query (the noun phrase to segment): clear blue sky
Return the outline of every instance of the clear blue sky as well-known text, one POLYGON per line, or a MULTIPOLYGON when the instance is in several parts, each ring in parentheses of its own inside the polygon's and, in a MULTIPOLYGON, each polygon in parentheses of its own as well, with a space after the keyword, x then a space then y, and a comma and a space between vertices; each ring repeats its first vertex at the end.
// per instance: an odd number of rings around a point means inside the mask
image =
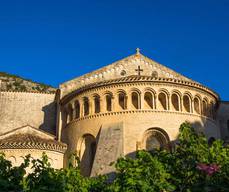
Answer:
POLYGON ((140 47, 143 54, 186 76, 195 80, 217 91, 223 100, 229 100, 229 0, 128 0, 71 0, 27 0, 0 0, 0 71, 16 74, 26 78, 52 85, 56 87, 60 83, 96 69, 134 53, 136 47, 140 47))

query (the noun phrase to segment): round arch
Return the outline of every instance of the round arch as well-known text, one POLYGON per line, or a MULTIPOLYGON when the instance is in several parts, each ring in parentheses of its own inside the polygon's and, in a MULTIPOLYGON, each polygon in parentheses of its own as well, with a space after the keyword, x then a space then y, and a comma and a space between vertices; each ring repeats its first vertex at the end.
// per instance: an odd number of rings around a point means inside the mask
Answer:
POLYGON ((157 106, 159 110, 168 110, 169 108, 169 94, 167 90, 166 92, 163 88, 163 90, 160 90, 158 93, 158 101, 157 99, 158 103, 157 106))
POLYGON ((127 93, 123 90, 119 90, 117 91, 118 101, 119 107, 122 111, 123 110, 127 109, 127 93))
POLYGON ((165 149, 170 150, 170 140, 168 135, 167 132, 160 128, 151 128, 147 130, 146 130, 143 135, 142 142, 142 149, 144 149, 148 151, 151 151, 155 149, 165 149))
POLYGON ((189 93, 185 93, 182 98, 184 111, 190 113, 192 112, 192 98, 190 94, 189 93))
POLYGON ((181 102, 182 94, 177 90, 173 90, 171 94, 171 109, 175 111, 181 111, 181 102))
POLYGON ((96 151, 96 139, 93 135, 89 134, 85 134, 78 140, 77 147, 77 154, 80 160, 80 170, 82 175, 85 176, 90 176, 96 151))
POLYGON ((132 89, 131 92, 131 101, 132 105, 134 108, 135 109, 140 109, 141 101, 141 94, 140 90, 136 89, 132 89))
POLYGON ((208 104, 208 100, 205 96, 205 98, 203 98, 202 103, 202 115, 207 116, 208 116, 208 108, 209 102, 208 104))

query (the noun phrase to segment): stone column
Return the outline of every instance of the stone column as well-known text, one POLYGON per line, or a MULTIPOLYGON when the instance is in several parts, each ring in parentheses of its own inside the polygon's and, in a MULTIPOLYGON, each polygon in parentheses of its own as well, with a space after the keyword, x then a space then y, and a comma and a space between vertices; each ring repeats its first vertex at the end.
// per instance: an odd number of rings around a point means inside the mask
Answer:
POLYGON ((126 95, 127 109, 128 110, 132 110, 132 102, 131 93, 127 94, 129 95, 126 95))
POLYGON ((184 108, 183 95, 181 98, 181 112, 184 112, 185 111, 184 108))
POLYGON ((79 99, 80 109, 80 118, 84 117, 84 99, 82 98, 79 99))
POLYGON ((116 95, 115 93, 112 98, 112 111, 119 111, 119 107, 118 98, 118 94, 116 95))
POLYGON ((182 109, 182 99, 178 94, 178 100, 179 98, 178 103, 179 101, 178 105, 179 103, 179 110, 181 113, 182 109))
POLYGON ((87 115, 91 115, 95 114, 95 106, 94 97, 88 97, 89 109, 89 114, 87 115))
MULTIPOLYGON (((140 109, 144 109, 145 108, 144 105, 144 94, 142 92, 139 97, 140 99, 140 109)), ((153 102, 153 101, 152 100, 152 102, 153 102)))
POLYGON ((156 111, 157 107, 157 103, 158 99, 157 100, 157 95, 155 95, 157 94, 153 95, 153 107, 156 111))
POLYGON ((193 113, 194 111, 194 107, 193 109, 194 105, 193 103, 194 101, 191 97, 190 99, 190 113, 193 113))
POLYGON ((100 97, 100 111, 101 113, 105 113, 106 111, 106 96, 102 96, 104 97, 100 97))
MULTIPOLYGON (((172 95, 170 98, 168 95, 168 102, 169 100, 168 105, 168 109, 172 111, 174 107, 172 104, 172 95)), ((175 109, 174 110, 175 112, 175 109)))
POLYGON ((73 114, 72 115, 73 119, 76 119, 76 114, 75 101, 73 101, 71 105, 72 105, 72 112, 73 114))
POLYGON ((170 110, 171 101, 170 97, 171 99, 170 94, 168 94, 167 97, 167 103, 168 101, 167 106, 168 110, 170 110))

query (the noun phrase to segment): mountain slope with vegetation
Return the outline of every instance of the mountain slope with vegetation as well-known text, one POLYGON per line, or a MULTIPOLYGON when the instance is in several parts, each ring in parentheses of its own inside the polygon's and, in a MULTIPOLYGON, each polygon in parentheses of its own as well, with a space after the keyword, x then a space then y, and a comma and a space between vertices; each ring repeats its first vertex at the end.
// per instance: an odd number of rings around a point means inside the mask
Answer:
POLYGON ((33 92, 40 92, 49 93, 53 93, 57 90, 56 89, 48 85, 46 85, 42 83, 37 83, 27 79, 22 78, 18 76, 9 74, 4 72, 0 72, 0 91, 14 91, 33 92))

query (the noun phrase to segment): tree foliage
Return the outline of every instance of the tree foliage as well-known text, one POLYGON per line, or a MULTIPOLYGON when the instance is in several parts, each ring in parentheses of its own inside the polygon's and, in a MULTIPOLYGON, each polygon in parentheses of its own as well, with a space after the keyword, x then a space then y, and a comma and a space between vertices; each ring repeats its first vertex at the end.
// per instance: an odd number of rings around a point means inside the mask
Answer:
POLYGON ((29 156, 26 157, 24 163, 17 167, 13 167, 10 161, 6 160, 4 154, 0 154, 0 191, 25 192, 75 192, 155 192, 199 192, 224 192, 229 191, 229 148, 224 146, 223 142, 219 140, 214 141, 209 147, 207 140, 203 134, 195 132, 189 123, 185 123, 181 125, 177 143, 173 148, 172 152, 164 150, 155 150, 150 152, 142 151, 137 151, 135 159, 126 157, 119 158, 115 164, 116 172, 115 178, 112 182, 108 182, 106 176, 99 176, 95 178, 89 178, 81 176, 79 167, 70 163, 67 168, 58 170, 51 167, 48 161, 48 157, 44 154, 42 158, 34 160, 29 156), (31 171, 26 173, 29 167, 31 171))

